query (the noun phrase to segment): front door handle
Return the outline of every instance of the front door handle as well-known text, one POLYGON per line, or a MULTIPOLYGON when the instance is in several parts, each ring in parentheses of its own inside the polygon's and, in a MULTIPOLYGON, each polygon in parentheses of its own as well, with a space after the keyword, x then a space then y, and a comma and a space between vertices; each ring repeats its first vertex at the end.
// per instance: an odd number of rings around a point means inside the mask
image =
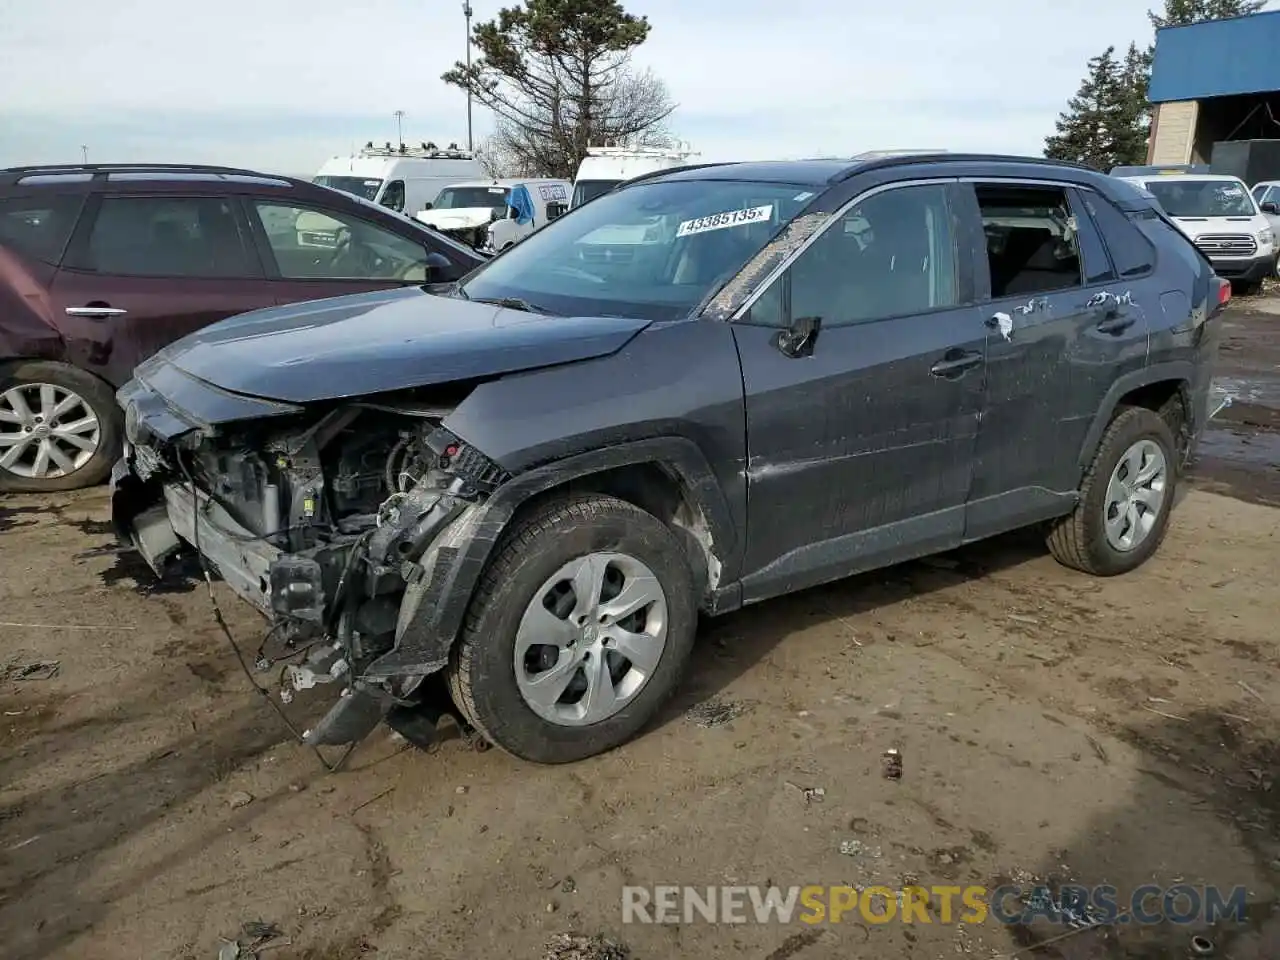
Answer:
POLYGON ((983 353, 976 352, 949 351, 943 358, 932 365, 930 371, 933 376, 949 379, 959 377, 969 369, 979 365, 983 362, 983 353))
POLYGON ((115 308, 107 306, 82 306, 80 307, 66 307, 65 312, 68 316, 95 318, 104 318, 125 315, 128 310, 121 308, 115 308))

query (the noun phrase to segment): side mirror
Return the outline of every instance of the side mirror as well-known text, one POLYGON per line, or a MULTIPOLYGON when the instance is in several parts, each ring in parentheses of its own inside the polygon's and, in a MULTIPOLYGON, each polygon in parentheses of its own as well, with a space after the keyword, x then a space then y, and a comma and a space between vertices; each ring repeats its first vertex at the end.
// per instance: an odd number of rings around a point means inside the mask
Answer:
POLYGON ((428 202, 423 205, 423 210, 430 210, 434 208, 434 204, 432 202, 428 202))
POLYGON ((441 281, 441 274, 449 271, 452 266, 451 261, 442 254, 436 251, 428 251, 423 261, 425 269, 425 283, 433 283, 441 281))
POLYGON ((1262 213, 1273 215, 1280 215, 1280 204, 1273 202, 1268 202, 1261 204, 1262 213))

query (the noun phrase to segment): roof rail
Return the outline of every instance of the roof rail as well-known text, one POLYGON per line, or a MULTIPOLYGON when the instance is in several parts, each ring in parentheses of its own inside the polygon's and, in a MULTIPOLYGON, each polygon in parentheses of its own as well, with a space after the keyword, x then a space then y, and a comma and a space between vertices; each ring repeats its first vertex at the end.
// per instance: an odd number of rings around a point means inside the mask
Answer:
POLYGON ((851 165, 832 177, 830 183, 840 182, 866 170, 920 163, 944 161, 950 163, 981 162, 996 162, 1053 167, 1065 167, 1088 171, 1105 177, 1101 172, 1084 164, 1041 157, 975 153, 971 154, 939 152, 926 154, 899 153, 859 161, 853 157, 851 165))
MULTIPOLYGON (((277 177, 282 175, 273 174, 242 168, 209 164, 141 163, 98 163, 82 164, 46 164, 4 168, 0 168, 0 173, 13 175, 54 174, 83 172, 92 174, 128 171, 188 172, 200 172, 267 177, 277 177)), ((293 179, 288 177, 280 177, 284 179, 293 179)))

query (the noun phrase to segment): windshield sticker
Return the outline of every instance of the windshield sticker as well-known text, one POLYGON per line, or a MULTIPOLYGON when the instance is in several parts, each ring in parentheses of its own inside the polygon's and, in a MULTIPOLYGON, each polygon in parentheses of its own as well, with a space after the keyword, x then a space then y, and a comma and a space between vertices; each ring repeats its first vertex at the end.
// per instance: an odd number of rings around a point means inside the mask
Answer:
POLYGON ((494 194, 503 194, 507 191, 502 187, 489 187, 487 192, 494 194))
POLYGON ((793 198, 793 202, 802 202, 807 200, 814 196, 814 192, 806 191, 798 194, 793 198))
POLYGON ((766 221, 771 219, 773 204, 769 204, 747 209, 725 212, 681 222, 678 226, 676 233, 677 238, 705 232, 766 221))

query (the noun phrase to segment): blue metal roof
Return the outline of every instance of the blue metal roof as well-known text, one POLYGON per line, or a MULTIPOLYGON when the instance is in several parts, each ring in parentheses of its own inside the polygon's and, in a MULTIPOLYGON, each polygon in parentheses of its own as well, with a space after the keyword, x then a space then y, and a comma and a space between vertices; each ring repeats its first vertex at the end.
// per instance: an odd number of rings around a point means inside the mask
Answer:
POLYGON ((1155 53, 1149 90, 1149 101, 1156 103, 1275 91, 1280 90, 1280 10, 1242 17, 1163 29, 1157 31, 1155 53))

